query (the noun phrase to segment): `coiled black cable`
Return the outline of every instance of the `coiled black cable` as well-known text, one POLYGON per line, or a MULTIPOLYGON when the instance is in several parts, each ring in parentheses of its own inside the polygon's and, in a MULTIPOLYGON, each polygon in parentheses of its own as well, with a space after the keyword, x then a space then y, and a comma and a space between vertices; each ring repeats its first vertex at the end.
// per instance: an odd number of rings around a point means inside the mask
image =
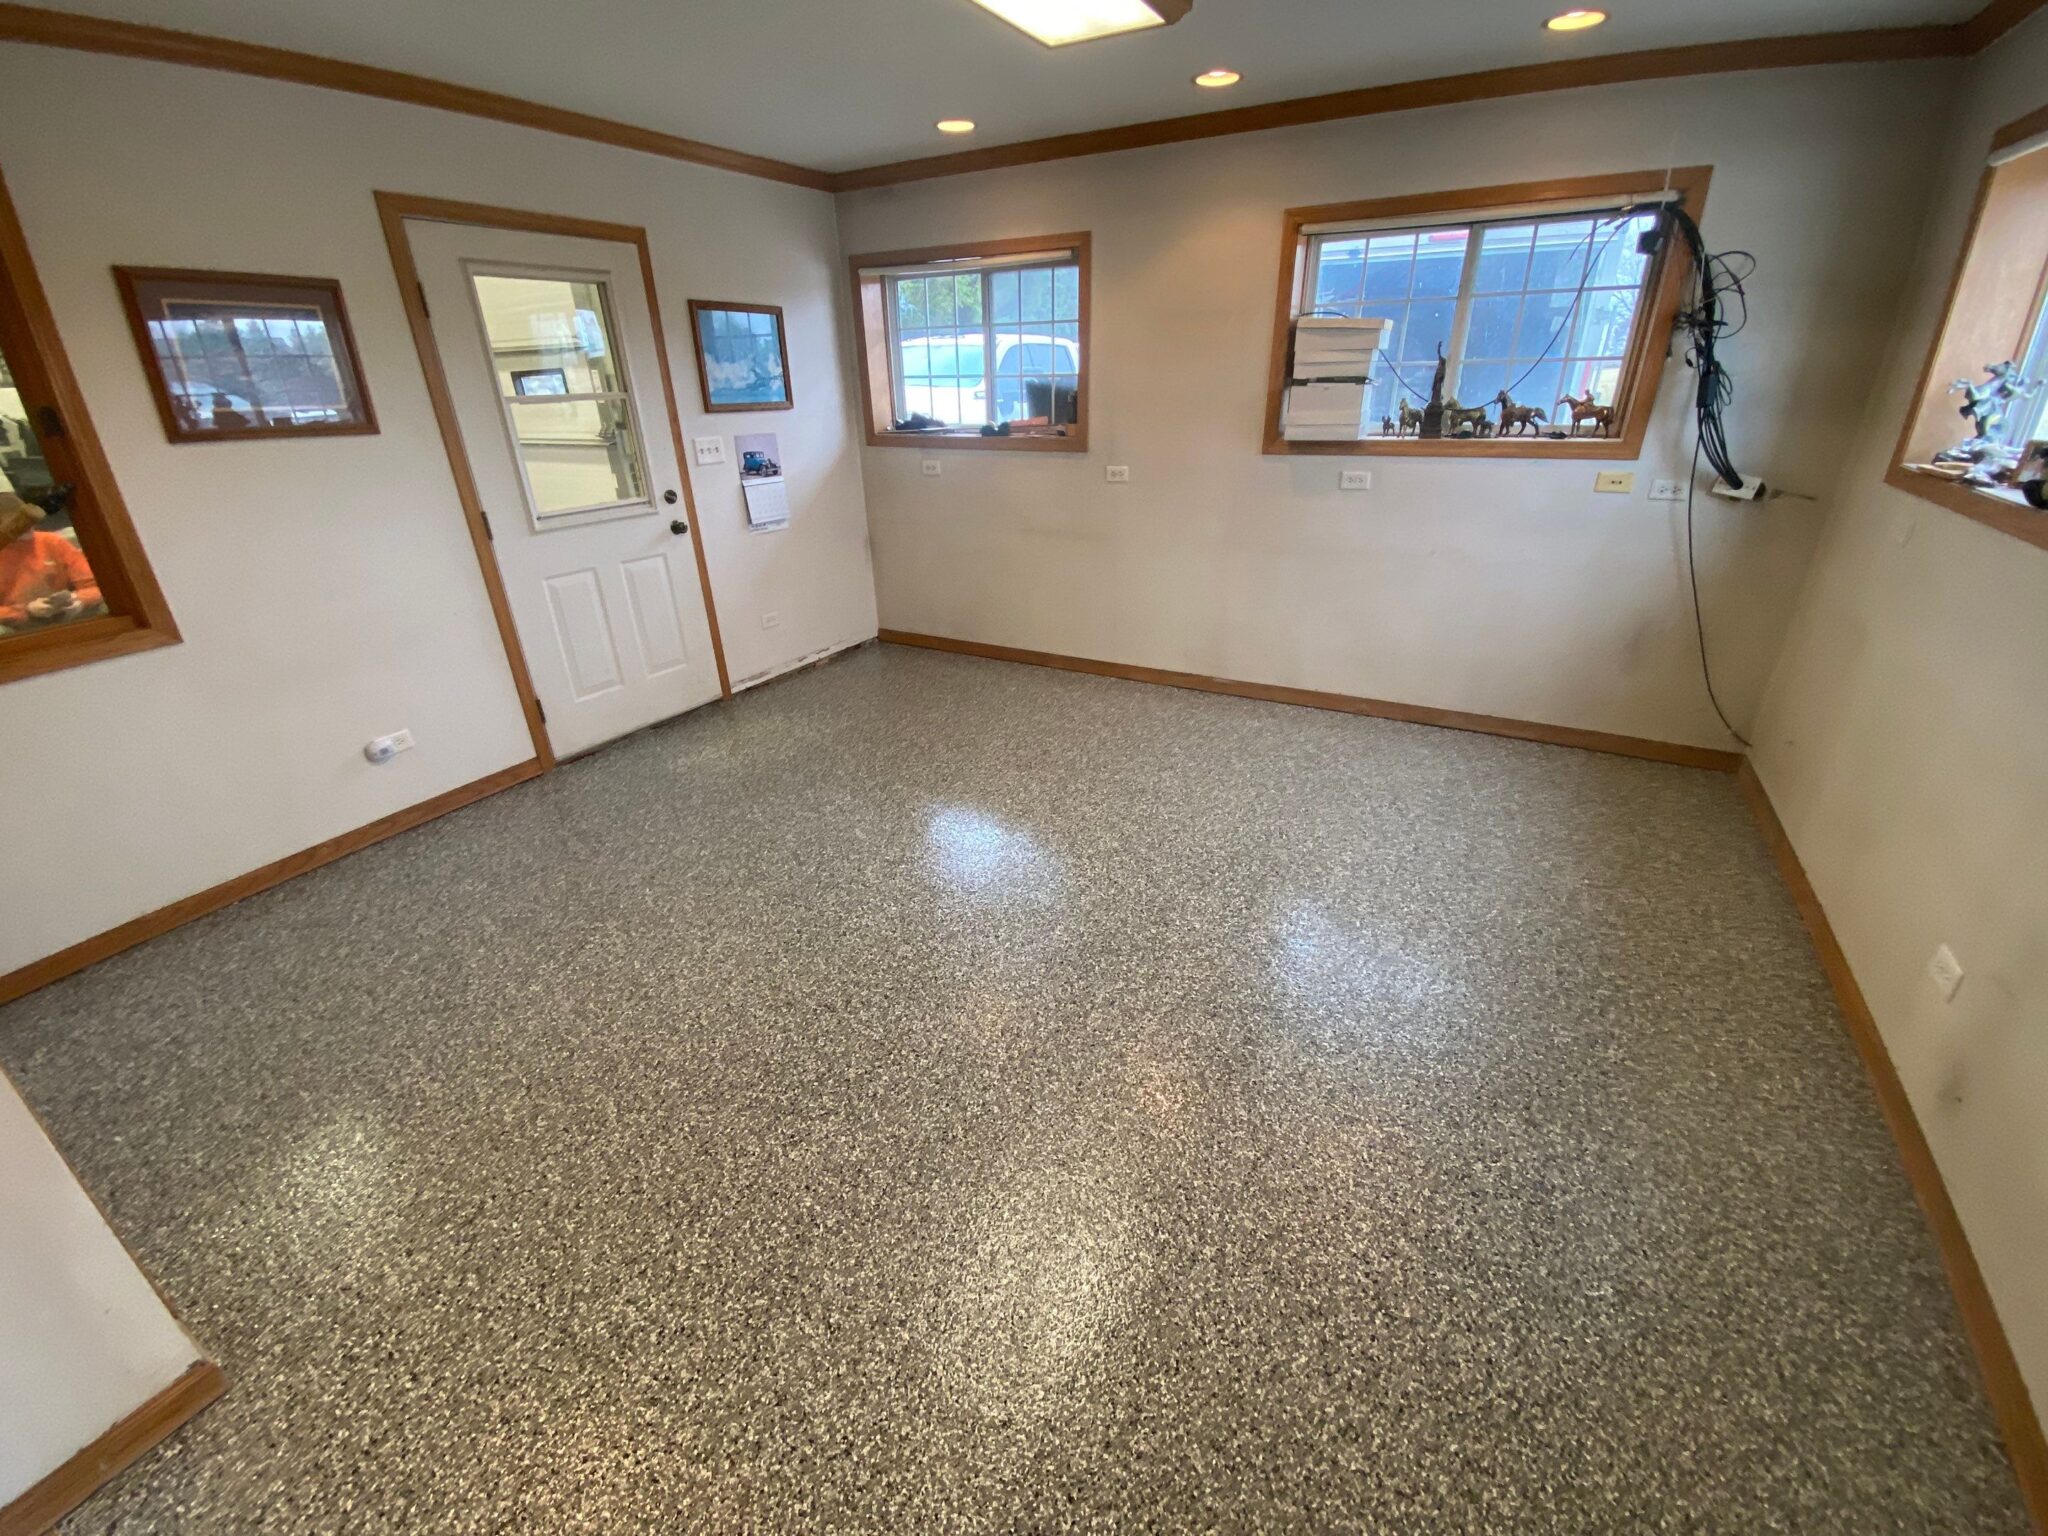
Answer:
POLYGON ((1745 483, 1734 465, 1726 434, 1725 411, 1733 395, 1733 383, 1718 355, 1718 344, 1741 331, 1749 318, 1744 284, 1755 271, 1755 257, 1746 251, 1709 253, 1695 220, 1677 204, 1639 204, 1626 212, 1657 211, 1684 242, 1690 257, 1687 298, 1674 323, 1687 340, 1686 362, 1697 372, 1695 410, 1697 426, 1693 469, 1686 496, 1686 553, 1701 671, 1709 700, 1728 733, 1746 748, 1750 743, 1726 715, 1715 688, 1707 646, 1694 551, 1694 507, 1699 461, 1703 457, 1730 490, 1740 490, 1745 483))

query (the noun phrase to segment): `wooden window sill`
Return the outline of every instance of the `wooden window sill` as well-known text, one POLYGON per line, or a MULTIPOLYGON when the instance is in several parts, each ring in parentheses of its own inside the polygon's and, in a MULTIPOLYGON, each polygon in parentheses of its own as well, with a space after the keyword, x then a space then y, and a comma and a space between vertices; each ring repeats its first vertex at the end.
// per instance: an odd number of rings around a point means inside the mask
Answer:
POLYGON ((1081 453, 1087 451, 1084 434, 1016 433, 1000 436, 984 436, 976 432, 947 432, 884 431, 869 433, 867 440, 869 447, 916 447, 930 449, 955 449, 1081 453))
POLYGON ((1640 436, 1601 437, 1588 435, 1576 438, 1512 437, 1419 439, 1378 437, 1336 441, 1314 440, 1296 441, 1269 437, 1262 451, 1271 456, 1315 455, 1349 457, 1374 456, 1402 456, 1453 459, 1560 459, 1632 462, 1641 456, 1640 436))
POLYGON ((174 628, 148 628, 131 617, 112 616, 27 635, 0 637, 0 684, 179 643, 180 637, 174 628))
POLYGON ((2048 512, 2036 510, 2015 490, 1974 486, 1914 469, 1903 463, 1894 463, 1884 478, 1888 485, 2039 547, 2048 550, 2048 512))

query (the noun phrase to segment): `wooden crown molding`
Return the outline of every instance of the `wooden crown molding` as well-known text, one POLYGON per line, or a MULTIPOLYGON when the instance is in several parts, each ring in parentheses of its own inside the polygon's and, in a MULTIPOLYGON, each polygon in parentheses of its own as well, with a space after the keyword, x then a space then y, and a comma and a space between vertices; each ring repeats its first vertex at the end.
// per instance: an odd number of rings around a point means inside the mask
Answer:
POLYGON ((1839 32, 1688 46, 1586 57, 1403 82, 1176 117, 896 162, 841 173, 834 178, 834 190, 844 192, 941 177, 1287 127, 1591 86, 1765 69, 1954 57, 1964 54, 1965 24, 1839 32))
POLYGON ((422 76, 300 52, 156 26, 109 20, 12 3, 0 3, 0 39, 169 62, 348 92, 514 124, 823 191, 833 190, 834 177, 821 171, 612 120, 422 76))
POLYGON ((966 152, 917 158, 833 173, 434 78, 186 31, 92 17, 0 0, 0 40, 151 59, 326 88, 481 117, 833 193, 1276 128, 1591 86, 1752 70, 1970 56, 1993 44, 2048 0, 1993 0, 1964 23, 1799 35, 1647 50, 1436 77, 1054 136, 966 152))
POLYGON ((2048 0, 1991 0, 1984 8, 1958 26, 1964 42, 1964 52, 1974 54, 1989 46, 2041 8, 2048 0))

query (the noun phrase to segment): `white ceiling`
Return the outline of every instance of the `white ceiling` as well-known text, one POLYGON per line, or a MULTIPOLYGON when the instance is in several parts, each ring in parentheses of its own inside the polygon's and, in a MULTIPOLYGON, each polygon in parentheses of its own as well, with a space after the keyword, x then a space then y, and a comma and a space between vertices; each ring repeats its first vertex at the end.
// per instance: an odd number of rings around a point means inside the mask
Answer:
POLYGON ((1543 31, 1542 19, 1578 0, 1200 0, 1178 26, 1049 50, 964 0, 299 0, 58 0, 66 9, 270 44, 427 75, 829 170, 1336 90, 1591 54, 1743 38, 1963 20, 1982 0, 1603 0, 1613 20, 1592 32, 1564 36, 1543 31), (1245 82, 1225 91, 1198 90, 1191 75, 1217 65, 1241 70, 1245 82), (976 119, 981 130, 963 139, 937 135, 932 122, 950 115, 976 119))

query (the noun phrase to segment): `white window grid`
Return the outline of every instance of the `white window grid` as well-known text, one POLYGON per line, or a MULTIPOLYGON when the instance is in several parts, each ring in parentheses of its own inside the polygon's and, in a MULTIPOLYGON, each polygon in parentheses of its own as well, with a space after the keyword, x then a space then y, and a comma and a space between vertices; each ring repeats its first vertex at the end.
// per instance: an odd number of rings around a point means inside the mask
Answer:
POLYGON ((1526 214, 1403 227, 1323 231, 1310 237, 1301 314, 1392 319, 1390 345, 1375 357, 1368 415, 1376 436, 1404 401, 1418 409, 1427 402, 1440 339, 1447 359, 1445 395, 1468 407, 1491 406, 1503 387, 1518 402, 1554 414, 1566 394, 1613 407, 1657 263, 1638 249, 1639 236, 1657 222, 1653 213, 1625 214, 1616 206, 1543 216, 1526 214), (1334 269, 1356 250, 1356 275, 1334 269))
POLYGON ((1062 388, 1080 391, 1080 264, 1067 260, 1010 265, 978 264, 968 269, 942 262, 889 275, 884 284, 894 419, 911 416, 913 391, 931 416, 962 429, 998 420, 1005 396, 1021 402, 1029 382, 1044 382, 1055 397, 1062 388), (906 345, 923 341, 928 370, 937 342, 950 348, 951 370, 912 375, 906 367, 906 345), (979 371, 964 371, 962 360, 977 347, 983 360, 979 371), (913 297, 912 311, 924 324, 904 325, 906 289, 913 297), (943 415, 928 408, 950 395, 954 409, 943 415), (980 410, 966 407, 978 390, 980 410), (1041 353, 1050 366, 1031 366, 1041 353))

